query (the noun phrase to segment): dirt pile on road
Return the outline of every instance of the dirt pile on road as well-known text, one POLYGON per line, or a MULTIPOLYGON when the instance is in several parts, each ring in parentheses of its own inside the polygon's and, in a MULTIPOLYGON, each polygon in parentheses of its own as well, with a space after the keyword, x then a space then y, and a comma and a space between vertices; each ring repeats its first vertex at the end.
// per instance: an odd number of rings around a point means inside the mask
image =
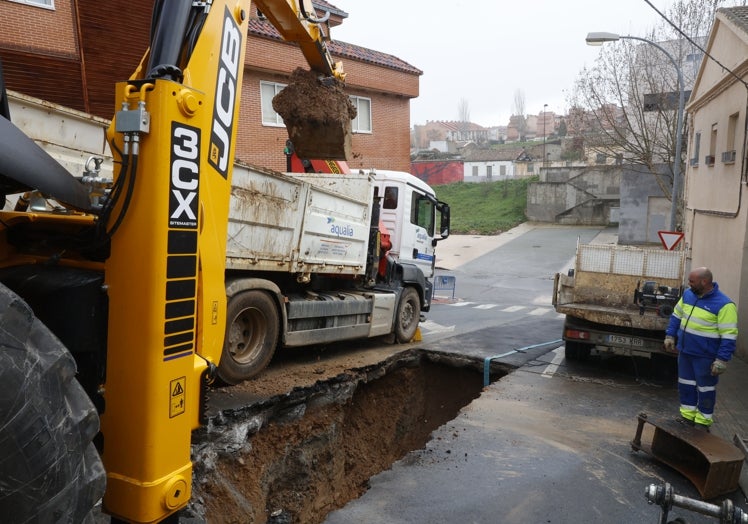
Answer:
POLYGON ((351 120, 356 117, 357 112, 348 95, 344 92, 342 83, 333 78, 320 81, 317 72, 296 68, 291 76, 290 83, 274 97, 272 104, 274 109, 283 119, 296 152, 302 158, 340 160, 346 160, 351 157, 351 143, 352 139, 351 120))

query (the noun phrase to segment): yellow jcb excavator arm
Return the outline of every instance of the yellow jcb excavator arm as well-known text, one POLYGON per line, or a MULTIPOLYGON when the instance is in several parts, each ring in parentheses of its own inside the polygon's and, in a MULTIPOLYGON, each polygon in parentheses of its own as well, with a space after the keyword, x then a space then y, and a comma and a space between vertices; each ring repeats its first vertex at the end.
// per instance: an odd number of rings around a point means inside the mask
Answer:
MULTIPOLYGON (((200 425, 203 391, 212 368, 220 359, 226 323, 226 300, 224 284, 225 256, 229 203, 250 1, 186 2, 182 0, 156 0, 154 8, 151 48, 130 80, 116 84, 116 114, 107 134, 119 169, 109 202, 100 214, 100 230, 112 248, 104 266, 109 305, 106 379, 103 386, 105 406, 102 416, 103 459, 108 479, 103 508, 115 517, 133 522, 159 522, 185 506, 191 498, 192 466, 190 458, 191 431, 200 425)), ((342 78, 342 67, 332 63, 317 25, 309 20, 309 3, 281 0, 263 0, 256 3, 285 38, 299 42, 313 69, 342 78)))
POLYGON ((310 0, 295 1, 255 0, 254 4, 271 22, 278 30, 285 40, 296 42, 299 46, 306 60, 312 69, 325 75, 334 77, 341 81, 345 79, 342 63, 334 61, 329 52, 325 43, 325 36, 320 26, 329 18, 329 13, 318 19, 310 0))

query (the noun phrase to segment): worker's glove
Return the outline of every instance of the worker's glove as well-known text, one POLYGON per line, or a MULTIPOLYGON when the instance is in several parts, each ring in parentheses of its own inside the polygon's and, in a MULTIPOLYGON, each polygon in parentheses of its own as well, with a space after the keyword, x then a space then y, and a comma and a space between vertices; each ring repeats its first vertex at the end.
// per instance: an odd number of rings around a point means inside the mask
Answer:
POLYGON ((721 374, 726 371, 727 367, 727 362, 717 359, 715 359, 711 366, 711 374, 715 376, 721 374))
POLYGON ((675 342, 675 338, 672 336, 666 336, 664 342, 664 349, 668 352, 676 352, 675 342))

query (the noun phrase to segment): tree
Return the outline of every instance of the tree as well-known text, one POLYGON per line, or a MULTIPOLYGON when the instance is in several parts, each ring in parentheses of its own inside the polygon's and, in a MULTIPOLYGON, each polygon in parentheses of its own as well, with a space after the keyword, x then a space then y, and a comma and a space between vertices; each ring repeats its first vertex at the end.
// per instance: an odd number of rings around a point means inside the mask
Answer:
POLYGON ((470 114, 469 103, 465 98, 461 98, 458 104, 458 120, 459 140, 468 140, 468 133, 470 125, 470 114))
POLYGON ((468 101, 464 98, 461 98, 458 104, 458 122, 470 122, 470 110, 468 101))
MULTIPOLYGON (((656 164, 673 165, 677 132, 677 70, 661 50, 649 43, 628 39, 603 46, 593 66, 582 70, 570 95, 569 134, 583 136, 586 148, 592 152, 613 156, 621 154, 627 162, 646 166, 651 173, 657 173, 656 164)), ((677 0, 665 14, 670 20, 694 41, 703 43, 710 29, 715 10, 722 5, 723 0, 677 0)), ((677 62, 683 74, 685 91, 690 90, 698 69, 701 52, 664 20, 659 26, 643 37, 663 47, 677 62)), ((664 195, 670 196, 673 176, 671 170, 668 176, 656 176, 664 195)))
POLYGON ((524 140, 526 135, 527 127, 525 108, 525 100, 524 91, 517 89, 514 94, 513 114, 516 118, 516 123, 520 141, 524 140))

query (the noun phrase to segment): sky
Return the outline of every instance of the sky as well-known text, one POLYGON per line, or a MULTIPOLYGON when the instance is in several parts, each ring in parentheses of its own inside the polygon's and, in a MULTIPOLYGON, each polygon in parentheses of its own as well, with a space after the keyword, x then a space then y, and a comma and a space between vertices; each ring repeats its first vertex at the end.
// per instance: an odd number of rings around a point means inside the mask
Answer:
MULTIPOLYGON (((461 99, 466 101, 471 121, 485 127, 507 124, 514 108, 515 93, 519 90, 524 94, 526 114, 539 114, 547 103, 547 110, 560 114, 566 114, 568 95, 583 68, 592 66, 601 48, 585 45, 587 32, 601 31, 643 37, 663 20, 645 0, 397 0, 328 0, 331 4, 348 13, 348 18, 331 30, 332 38, 393 55, 421 70, 419 97, 411 100, 411 125, 421 125, 434 120, 458 120, 461 99)), ((671 5, 671 0, 649 0, 660 11, 665 13, 671 5)))

